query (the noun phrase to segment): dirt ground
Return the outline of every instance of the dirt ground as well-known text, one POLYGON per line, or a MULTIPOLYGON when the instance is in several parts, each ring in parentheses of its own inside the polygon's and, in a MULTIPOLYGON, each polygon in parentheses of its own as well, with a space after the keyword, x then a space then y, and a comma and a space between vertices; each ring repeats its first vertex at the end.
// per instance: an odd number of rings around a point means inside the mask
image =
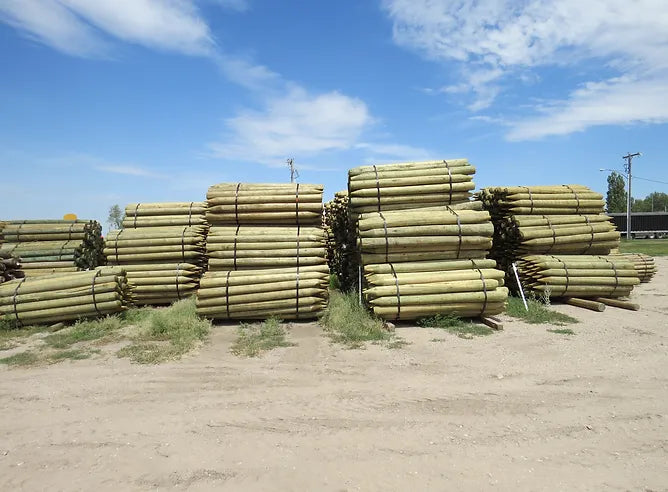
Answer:
POLYGON ((513 489, 544 490, 599 489, 668 490, 668 258, 657 258, 660 271, 652 282, 636 289, 634 296, 643 310, 632 312, 609 307, 603 314, 566 306, 554 307, 581 320, 572 336, 549 333, 545 327, 506 319, 504 332, 468 340, 434 329, 400 327, 397 332, 411 344, 397 350, 371 345, 365 350, 348 350, 332 345, 314 324, 294 325, 289 338, 298 346, 278 349, 257 359, 238 358, 228 351, 236 333, 232 326, 216 326, 209 344, 181 361, 155 366, 138 366, 109 354, 92 359, 26 369, 0 369, 0 489, 5 490, 134 490, 157 489, 300 490, 513 489))

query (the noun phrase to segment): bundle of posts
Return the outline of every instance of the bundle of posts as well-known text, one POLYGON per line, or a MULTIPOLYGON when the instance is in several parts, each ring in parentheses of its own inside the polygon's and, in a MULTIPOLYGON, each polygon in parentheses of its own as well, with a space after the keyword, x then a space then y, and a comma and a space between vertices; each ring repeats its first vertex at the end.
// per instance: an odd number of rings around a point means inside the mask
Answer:
POLYGON ((173 226, 206 226, 205 212, 206 208, 206 202, 158 202, 154 203, 131 203, 125 207, 125 216, 122 223, 124 228, 164 227, 173 226))
POLYGON ((0 250, 0 283, 15 279, 23 278, 25 275, 21 268, 20 259, 10 254, 0 250))
POLYGON ((625 259, 632 263, 638 275, 640 282, 643 283, 649 282, 657 272, 655 262, 653 257, 642 253, 627 253, 623 254, 616 254, 609 256, 614 259, 625 259))
POLYGON ((258 319, 276 316, 285 319, 303 319, 317 317, 327 300, 328 270, 326 256, 326 235, 322 225, 322 186, 310 184, 276 184, 222 183, 210 187, 207 194, 207 220, 212 224, 206 247, 210 272, 204 276, 198 294, 198 313, 204 317, 230 319, 258 319))
POLYGON ((361 166, 348 171, 348 192, 352 214, 358 214, 374 211, 379 212, 449 205, 469 200, 475 185, 472 180, 475 173, 475 167, 469 164, 466 159, 414 162, 383 165, 361 166))
POLYGON ((95 270, 54 275, 47 277, 24 278, 7 282, 0 285, 0 317, 7 322, 19 325, 48 324, 83 318, 95 318, 123 311, 132 305, 132 287, 128 282, 124 271, 119 268, 101 267, 95 270))
POLYGON ((451 314, 466 317, 482 317, 497 314, 504 310, 508 292, 504 286, 504 272, 495 269, 496 262, 484 259, 492 244, 493 227, 488 211, 466 209, 477 206, 473 203, 464 203, 459 210, 453 207, 422 209, 367 213, 360 216, 358 223, 358 248, 364 271, 363 295, 367 304, 375 314, 385 319, 408 320, 438 314, 451 314))
POLYGON ((556 185, 554 186, 521 186, 484 188, 479 195, 484 207, 490 212, 495 227, 493 247, 490 256, 510 275, 512 270, 511 265, 522 256, 540 254, 570 254, 577 255, 588 254, 605 255, 619 245, 620 236, 610 218, 603 213, 604 201, 601 195, 582 185, 556 185))
POLYGON ((102 227, 97 221, 77 220, 23 220, 5 222, 0 233, 2 237, 3 243, 0 247, 1 251, 21 258, 22 267, 28 277, 55 273, 73 272, 79 270, 91 269, 104 264, 103 248, 104 244, 101 233, 102 227))
POLYGON ((521 258, 517 264, 520 280, 525 291, 531 291, 541 296, 549 298, 567 297, 584 298, 615 298, 629 296, 634 286, 640 283, 637 273, 632 262, 625 258, 609 256, 581 255, 530 255, 521 258))
POLYGON ((486 209, 489 210, 494 220, 511 215, 563 215, 596 214, 602 213, 605 204, 601 195, 582 185, 556 185, 554 186, 528 186, 494 187, 484 188, 479 195, 486 209))
POLYGON ((126 270, 129 281, 135 286, 134 292, 136 303, 144 305, 156 305, 167 304, 194 294, 205 265, 205 244, 207 228, 203 225, 189 226, 146 226, 133 229, 123 229, 111 231, 107 237, 105 252, 109 264, 121 266, 126 270))
POLYGON ((210 271, 226 271, 231 270, 300 267, 326 264, 326 237, 324 229, 320 227, 302 227, 241 225, 239 226, 215 226, 210 229, 206 242, 206 250, 210 271))
POLYGON ((293 319, 297 320, 314 318, 320 315, 326 306, 329 271, 326 264, 319 265, 268 269, 231 270, 219 272, 206 272, 202 278, 197 295, 197 311, 199 315, 213 319, 264 319, 274 316, 284 319, 293 319))
POLYGON ((207 202, 208 206, 206 214, 207 221, 212 225, 275 225, 320 226, 322 218, 322 202, 323 186, 308 184, 265 184, 243 183, 222 183, 211 186, 207 193, 207 202))
POLYGON ((345 293, 356 289, 358 273, 358 255, 356 249, 356 226, 349 209, 348 191, 340 191, 335 194, 334 199, 326 203, 324 209, 323 223, 327 236, 327 259, 330 271, 337 276, 339 287, 345 293))

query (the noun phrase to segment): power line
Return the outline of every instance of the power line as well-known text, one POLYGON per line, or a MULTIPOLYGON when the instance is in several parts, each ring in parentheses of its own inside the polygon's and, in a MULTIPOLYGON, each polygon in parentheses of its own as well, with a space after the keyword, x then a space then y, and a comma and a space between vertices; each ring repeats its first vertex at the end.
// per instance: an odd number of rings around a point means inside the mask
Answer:
POLYGON ((668 185, 668 182, 667 182, 656 180, 634 176, 634 179, 638 179, 656 183, 668 185))

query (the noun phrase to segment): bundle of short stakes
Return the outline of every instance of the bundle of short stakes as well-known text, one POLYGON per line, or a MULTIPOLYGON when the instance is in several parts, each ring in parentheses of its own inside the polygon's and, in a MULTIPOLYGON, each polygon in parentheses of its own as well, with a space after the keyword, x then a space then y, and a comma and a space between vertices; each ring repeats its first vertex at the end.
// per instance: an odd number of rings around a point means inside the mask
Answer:
POLYGON ((323 187, 319 185, 299 184, 274 184, 222 183, 210 187, 208 193, 207 221, 212 225, 207 238, 206 249, 210 270, 203 276, 197 295, 197 312, 202 316, 215 319, 262 319, 275 316, 285 319, 307 319, 317 317, 327 304, 328 271, 326 260, 326 236, 321 224, 323 187))

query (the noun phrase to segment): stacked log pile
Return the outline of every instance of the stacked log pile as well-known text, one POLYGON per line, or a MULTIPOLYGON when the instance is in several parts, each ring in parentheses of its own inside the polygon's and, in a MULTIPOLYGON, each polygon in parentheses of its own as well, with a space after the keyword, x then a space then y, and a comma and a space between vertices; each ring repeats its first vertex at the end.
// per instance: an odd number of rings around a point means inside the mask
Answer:
POLYGON ((0 283, 15 279, 23 278, 25 275, 21 269, 20 259, 10 254, 0 250, 0 283))
POLYGON ((354 291, 357 287, 358 267, 358 255, 356 247, 356 218, 352 217, 349 208, 348 191, 340 191, 335 194, 334 199, 325 204, 323 219, 323 223, 327 236, 327 259, 330 271, 337 276, 339 288, 344 292, 354 291))
POLYGON ((656 265, 653 257, 642 253, 625 253, 623 254, 614 254, 610 256, 615 259, 625 259, 632 263, 635 269, 641 283, 645 283, 650 281, 656 273, 657 271, 656 265))
POLYGON ((504 272, 495 269, 496 262, 484 259, 492 244, 493 226, 486 211, 447 209, 442 210, 410 210, 362 214, 358 224, 359 236, 358 243, 365 280, 364 297, 373 312, 384 319, 407 320, 438 314, 452 314, 465 317, 486 317, 504 311, 508 291, 504 286, 504 272))
POLYGON ((107 237, 105 253, 109 264, 121 266, 126 270, 129 281, 135 286, 134 292, 136 303, 142 305, 159 305, 168 304, 194 294, 206 265, 205 244, 208 227, 205 217, 206 205, 202 202, 162 202, 154 203, 129 204, 125 209, 124 228, 110 232, 107 237))
POLYGON ((212 225, 207 238, 206 249, 210 271, 204 274, 197 295, 197 307, 199 315, 215 319, 260 319, 275 316, 285 319, 305 319, 317 317, 325 307, 327 299, 328 271, 326 256, 326 235, 322 225, 322 199, 323 187, 319 185, 283 184, 221 183, 210 187, 207 194, 207 219, 212 225))
POLYGON ((482 211, 481 202, 470 200, 475 168, 463 159, 359 167, 350 170, 348 191, 350 220, 356 230, 356 253, 363 275, 361 290, 366 304, 381 318, 395 320, 409 320, 437 314, 451 314, 468 317, 486 317, 503 311, 507 295, 502 272, 495 269, 496 262, 484 259, 492 244, 493 227, 488 212, 482 211))
POLYGON ((6 321, 18 325, 48 324, 83 318, 95 318, 123 311, 132 305, 132 289, 123 270, 118 268, 101 267, 95 270, 62 274, 46 277, 25 278, 9 281, 0 285, 0 317, 6 321))
POLYGON ((484 188, 480 194, 483 204, 491 213, 495 225, 494 244, 491 255, 507 272, 508 277, 512 276, 512 263, 516 261, 522 288, 544 297, 564 298, 567 302, 591 309, 602 310, 609 301, 620 307, 637 308, 633 305, 615 299, 629 295, 634 285, 639 284, 639 274, 628 259, 610 255, 611 250, 619 246, 620 236, 609 217, 603 213, 604 204, 603 196, 582 185, 560 185, 562 186, 504 187, 484 188), (592 303, 592 297, 604 301, 592 303))
POLYGON ((476 169, 465 159, 417 162, 382 165, 362 166, 350 170, 348 178, 348 194, 350 201, 350 209, 353 214, 443 206, 468 201, 475 186, 472 179, 476 169))
POLYGON ((103 252, 104 242, 101 235, 101 226, 97 221, 75 220, 24 220, 5 222, 0 233, 3 243, 0 247, 0 251, 21 258, 22 268, 27 276, 35 276, 91 269, 104 264, 104 257, 103 252))
POLYGON ((583 255, 529 255, 521 258, 517 264, 523 288, 538 292, 547 297, 606 298, 615 298, 628 296, 635 285, 640 283, 637 273, 632 262, 625 258, 609 256, 583 255))

